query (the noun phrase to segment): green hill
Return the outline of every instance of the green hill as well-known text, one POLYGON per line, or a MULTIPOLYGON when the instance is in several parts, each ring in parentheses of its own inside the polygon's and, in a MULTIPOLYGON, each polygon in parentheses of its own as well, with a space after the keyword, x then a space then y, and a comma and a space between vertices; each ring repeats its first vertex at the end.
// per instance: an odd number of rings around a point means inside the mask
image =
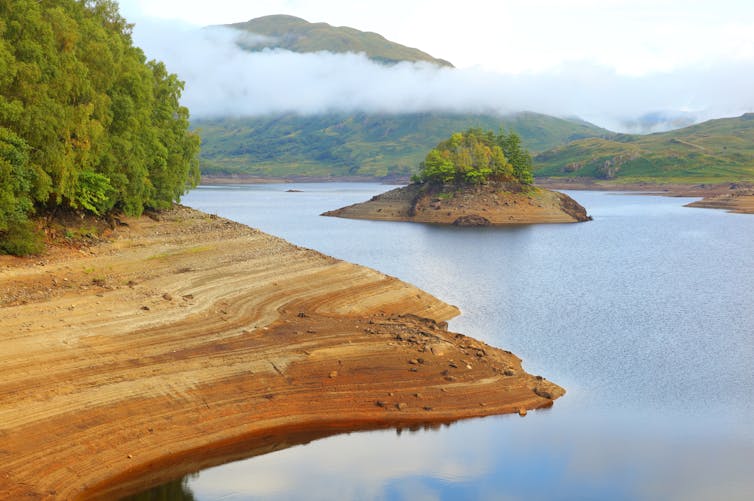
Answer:
POLYGON ((582 121, 562 119, 533 113, 521 113, 507 116, 442 113, 418 113, 397 115, 356 113, 307 116, 291 114, 252 118, 193 121, 203 139, 201 162, 202 173, 211 175, 242 174, 265 177, 306 176, 335 176, 406 177, 418 171, 419 165, 429 150, 453 133, 474 127, 496 131, 502 128, 512 128, 520 135, 525 146, 535 153, 580 138, 609 135, 608 131, 582 121))
POLYGON ((337 53, 356 52, 365 52, 370 59, 390 64, 406 61, 425 61, 439 65, 453 67, 448 61, 437 59, 417 49, 404 46, 386 39, 377 33, 365 32, 349 27, 335 27, 325 23, 310 23, 303 19, 286 15, 272 15, 253 19, 247 22, 230 24, 225 26, 267 37, 267 41, 252 39, 244 48, 253 51, 258 51, 267 48, 281 48, 297 52, 307 52, 328 51, 337 53))
POLYGON ((712 120, 688 127, 668 132, 645 135, 616 134, 611 137, 591 138, 574 141, 539 154, 535 158, 535 174, 539 177, 574 177, 604 179, 629 182, 641 181, 695 183, 754 181, 754 113, 748 113, 739 117, 712 120))

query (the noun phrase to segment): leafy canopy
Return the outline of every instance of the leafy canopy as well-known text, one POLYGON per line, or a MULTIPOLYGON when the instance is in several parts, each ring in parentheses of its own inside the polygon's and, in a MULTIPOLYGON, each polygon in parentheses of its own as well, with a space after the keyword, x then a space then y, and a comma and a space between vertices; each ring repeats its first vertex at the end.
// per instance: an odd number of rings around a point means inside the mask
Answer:
POLYGON ((100 214, 117 209, 138 216, 146 207, 161 208, 169 206, 198 181, 199 137, 188 130, 188 110, 178 102, 184 85, 159 62, 148 61, 141 50, 133 46, 130 25, 119 15, 117 3, 111 0, 0 0, 0 251, 18 253, 19 246, 6 244, 32 213, 61 209, 82 210, 100 214))
POLYGON ((506 134, 503 130, 497 135, 490 131, 472 128, 462 133, 455 133, 448 139, 440 143, 428 153, 421 167, 421 172, 412 179, 416 182, 425 182, 443 184, 485 184, 489 182, 516 182, 527 185, 533 183, 531 155, 522 147, 520 137, 513 131, 506 134))

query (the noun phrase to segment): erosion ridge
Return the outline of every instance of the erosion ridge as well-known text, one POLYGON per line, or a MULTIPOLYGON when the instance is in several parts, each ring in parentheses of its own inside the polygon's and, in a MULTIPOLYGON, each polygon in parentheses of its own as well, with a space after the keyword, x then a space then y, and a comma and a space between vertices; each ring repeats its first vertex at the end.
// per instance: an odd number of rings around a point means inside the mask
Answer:
POLYGON ((392 426, 417 426, 445 423, 464 418, 549 407, 565 390, 544 379, 526 374, 516 356, 446 329, 444 321, 458 314, 457 309, 397 279, 299 247, 239 224, 179 206, 158 216, 123 219, 101 243, 81 248, 52 247, 43 257, 25 259, 0 256, 0 349, 3 354, 3 379, 0 383, 0 492, 13 499, 113 499, 208 466, 277 449, 334 433, 392 426))
POLYGON ((483 185, 447 186, 414 183, 376 196, 369 201, 326 212, 323 216, 392 221, 404 221, 471 226, 547 223, 565 223, 586 221, 591 219, 584 208, 565 194, 536 187, 524 187, 517 183, 491 183, 483 185))

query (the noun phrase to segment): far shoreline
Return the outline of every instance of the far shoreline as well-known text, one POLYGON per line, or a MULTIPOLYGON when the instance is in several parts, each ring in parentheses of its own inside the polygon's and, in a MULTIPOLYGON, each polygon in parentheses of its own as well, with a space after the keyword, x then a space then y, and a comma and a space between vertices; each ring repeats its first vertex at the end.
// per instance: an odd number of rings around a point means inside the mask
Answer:
MULTIPOLYGON (((746 182, 686 183, 625 182, 605 180, 562 178, 535 178, 535 186, 551 190, 623 192, 632 192, 655 196, 698 198, 701 199, 686 205, 686 207, 719 209, 742 214, 754 214, 754 184, 746 182)), ((329 183, 376 183, 386 185, 405 186, 411 183, 409 177, 396 177, 392 178, 360 176, 306 176, 266 177, 246 175, 212 176, 203 175, 199 186, 243 185, 329 183)))

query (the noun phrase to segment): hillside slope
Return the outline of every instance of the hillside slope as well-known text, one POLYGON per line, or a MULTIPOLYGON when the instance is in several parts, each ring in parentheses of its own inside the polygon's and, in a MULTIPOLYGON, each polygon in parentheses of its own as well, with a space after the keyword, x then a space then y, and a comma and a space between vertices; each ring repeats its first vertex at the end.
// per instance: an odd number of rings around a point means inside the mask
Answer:
POLYGON ((747 181, 754 180, 754 113, 748 113, 738 117, 712 120, 673 131, 642 136, 638 135, 619 134, 609 137, 581 139, 541 153, 535 157, 535 172, 538 177, 578 177, 633 182, 639 181, 703 183, 747 181))
POLYGON ((262 50, 266 48, 281 48, 297 52, 309 52, 328 51, 338 53, 352 52, 357 53, 363 52, 371 59, 389 64, 405 61, 417 62, 422 61, 442 66, 453 67, 450 62, 435 58, 418 49, 405 46, 388 40, 376 33, 362 31, 348 27, 335 27, 323 22, 312 23, 297 17, 286 15, 272 15, 258 18, 242 23, 229 24, 224 26, 267 37, 263 39, 250 38, 245 48, 254 51, 262 50))
POLYGON ((521 113, 504 116, 442 113, 438 112, 396 115, 359 113, 304 116, 292 114, 236 119, 195 120, 193 124, 200 132, 203 139, 201 165, 203 174, 216 175, 241 174, 266 177, 305 176, 334 176, 407 177, 416 171, 428 150, 453 133, 475 127, 496 131, 501 128, 512 128, 520 135, 524 145, 532 151, 542 151, 575 139, 610 135, 609 131, 581 121, 564 119, 533 113, 521 113))

